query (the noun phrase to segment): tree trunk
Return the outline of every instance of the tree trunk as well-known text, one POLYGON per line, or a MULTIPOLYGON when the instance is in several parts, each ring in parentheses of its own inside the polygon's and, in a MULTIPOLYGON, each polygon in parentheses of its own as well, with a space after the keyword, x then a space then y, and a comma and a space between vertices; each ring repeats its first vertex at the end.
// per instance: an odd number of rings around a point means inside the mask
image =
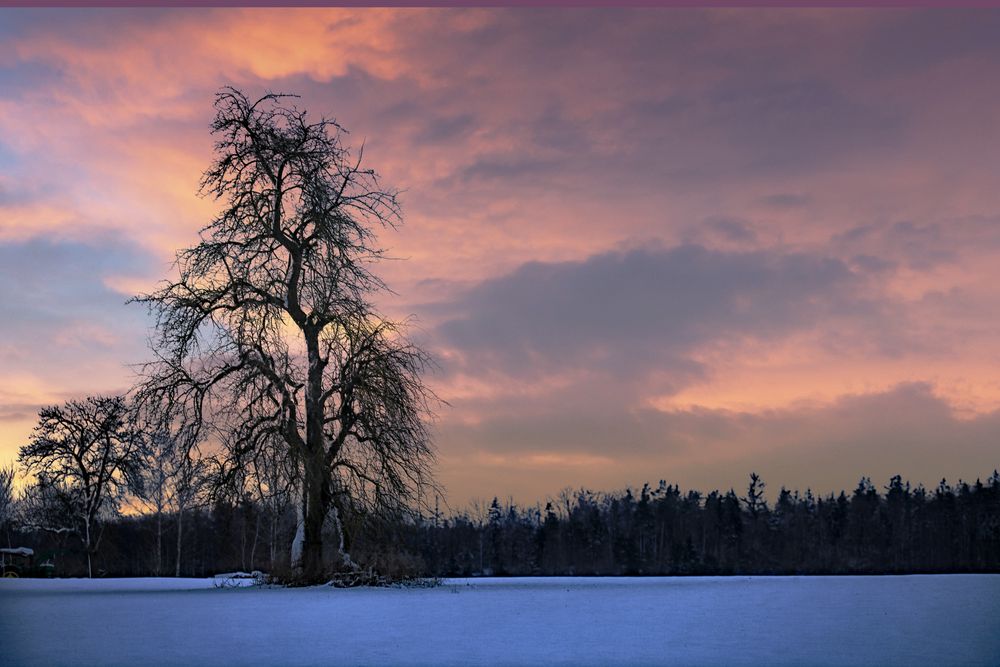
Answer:
POLYGON ((270 525, 269 554, 269 569, 273 574, 276 555, 276 541, 278 517, 277 504, 273 504, 270 525))
POLYGON ((305 582, 320 582, 326 578, 323 555, 322 530, 328 511, 326 480, 322 470, 322 449, 318 455, 313 457, 314 460, 305 462, 303 506, 302 577, 305 582))
MULTIPOLYGON (((332 495, 330 487, 330 472, 327 462, 327 446, 324 424, 323 373, 326 363, 321 357, 319 349, 319 328, 307 325, 303 329, 309 366, 306 393, 306 429, 302 465, 302 489, 300 523, 301 540, 297 529, 296 539, 293 543, 293 563, 295 558, 295 550, 301 545, 300 567, 296 569, 297 576, 305 583, 318 583, 324 581, 329 573, 324 565, 323 554, 323 527, 332 505, 332 495)), ((352 565, 349 558, 343 558, 343 539, 339 519, 335 525, 339 555, 345 566, 352 565)))
POLYGON ((162 568, 162 511, 158 508, 156 520, 157 528, 157 532, 155 570, 156 576, 161 576, 162 568))
POLYGON ((91 537, 91 529, 90 522, 88 519, 85 523, 85 549, 87 556, 87 564, 88 578, 92 578, 92 560, 91 537))
POLYGON ((254 569, 255 557, 260 530, 260 513, 255 511, 255 530, 249 559, 251 571, 254 569))
POLYGON ((243 503, 243 507, 241 509, 241 548, 240 550, 241 570, 245 572, 248 571, 247 562, 246 544, 247 540, 247 508, 246 503, 243 503))
POLYGON ((296 530, 292 541, 290 557, 290 564, 292 569, 296 576, 302 577, 303 564, 304 522, 304 494, 299 485, 296 485, 295 497, 296 521, 296 530))
POLYGON ((180 504, 178 510, 176 550, 175 577, 181 577, 181 561, 182 547, 183 525, 184 505, 180 504))

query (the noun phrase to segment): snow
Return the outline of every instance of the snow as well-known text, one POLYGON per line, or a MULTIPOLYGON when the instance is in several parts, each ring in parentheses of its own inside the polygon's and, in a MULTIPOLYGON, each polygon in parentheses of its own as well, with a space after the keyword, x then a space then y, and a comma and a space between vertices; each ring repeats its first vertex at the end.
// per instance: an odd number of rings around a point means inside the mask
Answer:
POLYGON ((1000 665, 1000 574, 884 577, 571 578, 452 579, 435 588, 337 589, 326 587, 287 589, 269 587, 219 588, 216 579, 0 580, 0 663, 22 665, 280 665, 481 665, 550 664, 573 665, 1000 665))
POLYGON ((8 554, 28 557, 33 555, 34 551, 30 548, 26 547, 19 547, 15 548, 0 548, 0 553, 4 554, 8 554))
POLYGON ((215 586, 220 587, 244 587, 260 585, 265 583, 268 575, 256 570, 250 573, 240 571, 234 572, 217 574, 213 576, 215 586))

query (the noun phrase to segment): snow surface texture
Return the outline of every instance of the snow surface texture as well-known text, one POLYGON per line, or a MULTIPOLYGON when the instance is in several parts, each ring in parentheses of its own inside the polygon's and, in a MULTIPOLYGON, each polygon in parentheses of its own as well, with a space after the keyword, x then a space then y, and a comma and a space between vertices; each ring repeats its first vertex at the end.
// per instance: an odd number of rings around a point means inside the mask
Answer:
POLYGON ((884 577, 574 578, 451 579, 436 588, 338 589, 323 587, 300 589, 219 587, 215 579, 0 580, 0 665, 490 665, 1000 665, 1000 574, 884 577))

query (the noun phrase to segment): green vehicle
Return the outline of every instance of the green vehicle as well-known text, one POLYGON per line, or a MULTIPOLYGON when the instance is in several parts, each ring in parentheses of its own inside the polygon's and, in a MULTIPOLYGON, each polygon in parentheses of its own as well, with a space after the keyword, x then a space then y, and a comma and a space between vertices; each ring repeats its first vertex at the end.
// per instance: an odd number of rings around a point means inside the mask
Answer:
POLYGON ((0 563, 3 578, 18 578, 22 577, 45 578, 52 578, 55 574, 54 554, 47 554, 44 559, 36 557, 32 549, 25 547, 0 548, 0 563))

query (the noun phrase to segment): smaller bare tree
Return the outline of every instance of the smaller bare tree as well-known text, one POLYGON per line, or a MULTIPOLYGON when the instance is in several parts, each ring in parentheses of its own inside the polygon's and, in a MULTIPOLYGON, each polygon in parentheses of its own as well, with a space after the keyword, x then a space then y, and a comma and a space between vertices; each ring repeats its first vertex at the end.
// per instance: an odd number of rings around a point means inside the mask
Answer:
POLYGON ((6 532, 8 546, 11 546, 9 529, 13 519, 15 511, 15 499, 14 488, 15 468, 12 464, 0 467, 0 529, 6 532))
POLYGON ((25 495, 25 522, 27 527, 55 532, 72 532, 79 537, 87 556, 88 577, 93 575, 92 560, 99 547, 105 519, 116 512, 120 503, 129 492, 142 496, 143 478, 141 474, 144 443, 129 405, 122 396, 98 397, 69 402, 62 406, 43 408, 39 413, 39 421, 27 445, 21 447, 19 457, 27 472, 37 475, 37 481, 25 495))
POLYGON ((175 577, 181 577, 182 566, 184 527, 184 518, 187 511, 196 508, 204 496, 204 492, 209 487, 210 475, 206 459, 191 457, 193 452, 189 451, 181 454, 178 460, 173 479, 173 491, 174 505, 177 515, 175 577))
POLYGON ((176 550, 174 576, 180 578, 183 559, 184 521, 186 512, 202 504, 211 490, 213 483, 211 469, 217 462, 203 456, 200 447, 206 438, 200 413, 187 413, 183 404, 161 404, 140 388, 129 395, 140 430, 148 434, 147 443, 142 452, 142 472, 144 483, 143 503, 156 517, 157 539, 155 561, 157 573, 162 569, 163 525, 164 515, 174 514, 176 531, 176 550))
POLYGON ((146 494, 142 501, 147 511, 151 512, 155 518, 156 536, 156 545, 153 560, 153 569, 156 576, 161 576, 163 568, 163 541, 164 519, 168 517, 174 506, 176 494, 174 484, 180 468, 178 461, 179 455, 174 439, 165 431, 155 431, 149 436, 148 445, 143 455, 143 471, 146 494))

